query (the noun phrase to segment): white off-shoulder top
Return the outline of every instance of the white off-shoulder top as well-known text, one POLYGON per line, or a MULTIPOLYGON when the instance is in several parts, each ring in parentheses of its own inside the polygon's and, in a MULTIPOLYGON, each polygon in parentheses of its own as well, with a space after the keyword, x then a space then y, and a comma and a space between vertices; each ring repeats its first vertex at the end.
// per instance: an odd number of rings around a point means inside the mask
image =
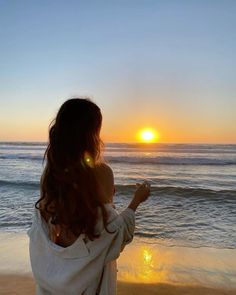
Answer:
POLYGON ((41 217, 39 210, 35 210, 35 214, 33 222, 28 234, 30 241, 29 246, 31 266, 36 285, 36 295, 112 295, 116 294, 116 277, 117 273, 116 260, 119 256, 125 245, 132 241, 135 227, 135 214, 133 210, 129 208, 118 214, 111 204, 106 204, 105 206, 108 213, 108 230, 113 233, 108 233, 104 228, 102 218, 100 218, 95 229, 101 234, 99 238, 92 241, 85 241, 85 236, 81 234, 73 244, 64 248, 52 242, 49 238, 49 232, 47 223, 41 217))

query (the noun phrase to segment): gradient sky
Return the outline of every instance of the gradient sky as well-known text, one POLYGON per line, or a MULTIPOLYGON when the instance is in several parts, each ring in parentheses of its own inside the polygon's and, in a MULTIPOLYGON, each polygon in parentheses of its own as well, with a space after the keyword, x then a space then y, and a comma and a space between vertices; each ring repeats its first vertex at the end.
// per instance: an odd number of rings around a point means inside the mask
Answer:
POLYGON ((101 107, 104 119, 102 136, 105 141, 116 142, 131 142, 136 140, 136 133, 141 128, 149 126, 156 129, 160 134, 160 142, 167 142, 236 143, 236 1, 224 0, 188 0, 184 1, 178 0, 106 0, 63 1, 55 0, 28 1, 22 0, 0 1, 0 141, 13 140, 42 141, 47 140, 48 125, 55 115, 62 102, 68 98, 76 96, 89 96, 101 107))

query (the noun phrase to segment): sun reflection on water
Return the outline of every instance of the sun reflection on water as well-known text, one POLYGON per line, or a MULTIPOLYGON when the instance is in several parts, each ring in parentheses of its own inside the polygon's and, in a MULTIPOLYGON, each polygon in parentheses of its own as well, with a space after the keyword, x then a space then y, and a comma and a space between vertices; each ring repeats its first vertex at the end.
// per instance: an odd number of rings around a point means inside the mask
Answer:
POLYGON ((157 250, 151 249, 153 248, 147 245, 142 246, 138 247, 132 249, 132 255, 127 255, 127 253, 123 253, 119 259, 119 279, 130 282, 154 283, 157 282, 166 282, 166 270, 163 269, 163 266, 157 250))
POLYGON ((235 276, 231 277, 234 272, 235 274, 236 264, 236 249, 195 248, 183 247, 169 247, 163 244, 161 246, 161 241, 156 240, 156 244, 152 243, 148 240, 140 240, 136 239, 132 244, 125 248, 118 260, 118 280, 133 283, 140 283, 153 284, 157 283, 180 284, 196 284, 196 283, 208 286, 215 286, 219 285, 223 287, 231 286, 232 288, 236 288, 236 283, 235 276))
POLYGON ((151 249, 145 248, 143 249, 142 250, 143 263, 142 272, 140 274, 143 278, 143 280, 148 280, 148 281, 153 277, 154 269, 153 271, 154 265, 153 256, 150 250, 151 249))

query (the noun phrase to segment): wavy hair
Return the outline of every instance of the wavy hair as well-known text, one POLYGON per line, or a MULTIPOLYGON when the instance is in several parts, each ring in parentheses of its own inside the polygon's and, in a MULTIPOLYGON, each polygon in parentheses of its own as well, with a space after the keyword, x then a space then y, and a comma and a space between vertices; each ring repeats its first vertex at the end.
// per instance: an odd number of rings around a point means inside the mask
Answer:
POLYGON ((105 202, 99 188, 94 170, 95 165, 100 161, 100 151, 102 143, 100 136, 100 132, 102 121, 101 111, 97 105, 88 99, 74 98, 68 100, 62 104, 55 118, 50 125, 49 132, 49 142, 44 155, 44 162, 46 158, 46 164, 41 179, 40 186, 41 198, 36 202, 35 207, 40 210, 42 216, 47 219, 52 218, 52 223, 57 224, 64 227, 78 237, 82 232, 91 240, 100 236, 94 232, 97 221, 100 207, 105 228, 107 223, 107 214, 104 205, 105 202))

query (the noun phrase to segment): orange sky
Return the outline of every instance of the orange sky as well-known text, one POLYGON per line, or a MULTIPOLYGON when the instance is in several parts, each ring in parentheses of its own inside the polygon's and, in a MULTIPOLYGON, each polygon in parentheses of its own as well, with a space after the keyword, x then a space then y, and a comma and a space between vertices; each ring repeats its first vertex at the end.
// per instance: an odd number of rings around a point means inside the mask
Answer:
MULTIPOLYGON (((172 110, 168 112, 152 110, 152 105, 149 105, 148 110, 138 110, 118 112, 113 109, 109 111, 103 110, 103 125, 101 135, 104 142, 137 142, 137 135, 141 128, 152 128, 156 130, 159 136, 158 142, 181 143, 236 143, 235 125, 231 122, 222 122, 216 118, 211 117, 211 126, 209 123, 209 119, 200 114, 188 115, 179 119, 177 111, 175 114, 172 110), (195 118, 199 115, 199 119, 195 118)), ((18 117, 13 120, 10 117, 6 118, 0 118, 1 129, 0 136, 1 141, 46 141, 49 123, 56 113, 58 107, 53 107, 49 110, 45 111, 44 115, 39 114, 34 116, 29 112, 23 114, 19 113, 18 117)), ((60 101, 57 105, 60 106, 60 101)))
POLYGON ((131 1, 126 6, 118 1, 94 2, 72 1, 69 6, 66 1, 60 4, 49 1, 44 5, 31 1, 27 6, 22 3, 7 1, 0 11, 1 44, 0 55, 1 60, 0 75, 0 141, 47 141, 48 124, 54 117, 61 104, 68 98, 86 96, 91 97, 100 107, 104 117, 102 137, 105 142, 137 142, 136 135, 140 128, 150 127, 156 129, 160 136, 159 142, 220 143, 236 143, 236 98, 235 94, 236 76, 236 50, 235 33, 236 21, 235 14, 236 2, 212 1, 154 1, 131 1))

